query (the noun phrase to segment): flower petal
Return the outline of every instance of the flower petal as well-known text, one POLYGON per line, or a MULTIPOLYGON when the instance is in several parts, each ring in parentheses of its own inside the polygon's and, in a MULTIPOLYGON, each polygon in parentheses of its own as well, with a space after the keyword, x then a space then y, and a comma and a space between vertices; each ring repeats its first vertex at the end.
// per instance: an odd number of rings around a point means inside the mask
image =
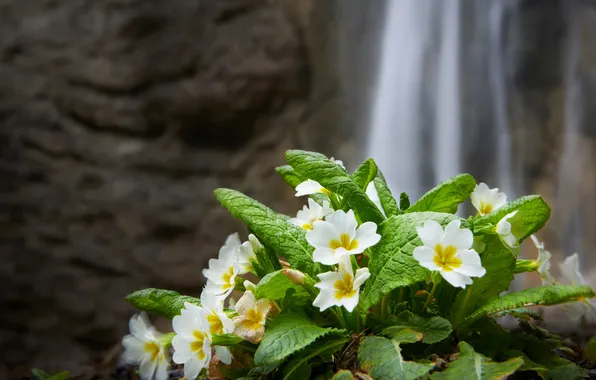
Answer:
POLYGON ((330 248, 316 248, 313 253, 313 261, 327 265, 336 265, 339 261, 339 257, 334 254, 336 252, 330 248))
POLYGON ((335 292, 333 288, 329 289, 330 288, 321 288, 321 292, 317 296, 313 302, 313 306, 318 307, 321 312, 332 306, 338 305, 338 301, 335 297, 335 292))
POLYGON ((482 277, 486 273, 486 269, 482 267, 480 256, 478 254, 475 250, 464 250, 457 252, 456 257, 462 261, 461 265, 453 270, 464 275, 472 277, 482 277))
POLYGON ((233 357, 230 351, 227 347, 221 346, 215 346, 215 351, 218 357, 221 362, 227 365, 231 364, 233 357))
POLYGON ((309 179, 307 179, 307 180, 301 183, 295 188, 296 190, 296 197, 318 193, 322 193, 322 191, 323 187, 317 182, 313 180, 309 179))
POLYGON ((583 277, 579 270, 579 258, 577 253, 574 254, 565 258, 563 262, 559 264, 560 271, 564 278, 572 284, 577 285, 585 284, 583 277))
POLYGON ((329 248, 332 240, 340 240, 340 234, 333 224, 327 221, 315 221, 313 224, 313 230, 306 231, 306 239, 308 243, 312 246, 316 248, 329 248))
POLYGON ((425 246, 419 246, 414 249, 413 253, 413 257, 419 262, 421 266, 428 269, 432 271, 437 271, 442 269, 434 263, 435 251, 429 247, 425 246))
POLYGON ((184 363, 184 374, 187 379, 196 379, 200 373, 200 372, 204 367, 204 361, 199 359, 197 355, 193 355, 188 361, 184 363))
POLYGON ((141 362, 139 366, 139 373, 142 380, 149 380, 153 379, 157 363, 155 361, 151 360, 151 356, 146 356, 141 362))
POLYGON ((190 348, 191 340, 186 339, 179 335, 175 335, 172 341, 172 346, 174 350, 172 360, 173 358, 174 363, 179 364, 183 364, 187 362, 193 354, 190 348))
POLYGON ((458 250, 463 250, 468 249, 472 247, 474 241, 474 237, 472 231, 468 229, 460 229, 461 224, 461 220, 454 220, 449 223, 446 227, 442 242, 444 246, 454 245, 458 250))
POLYGON ((163 361, 158 362, 156 371, 155 372, 155 380, 166 380, 169 378, 168 369, 169 366, 167 361, 163 360, 163 361))
POLYGON ((235 306, 235 310, 241 315, 246 315, 250 309, 252 309, 256 307, 257 300, 256 299, 254 295, 251 291, 245 291, 243 295, 240 299, 236 304, 235 306))
POLYGON ((343 297, 340 302, 346 309, 348 312, 352 312, 357 305, 358 305, 359 299, 359 291, 357 290, 355 295, 351 297, 343 297))
POLYGON ((369 269, 365 267, 366 268, 361 268, 356 270, 356 272, 354 280, 354 285, 353 285, 355 289, 359 289, 362 285, 370 276, 370 274, 369 269))
POLYGON ((470 277, 460 273, 454 271, 448 272, 444 271, 440 272, 442 277, 454 287, 458 287, 465 288, 467 284, 468 285, 473 283, 472 279, 470 277))
POLYGON ((346 233, 352 240, 355 237, 358 224, 354 214, 354 210, 349 210, 347 213, 342 210, 338 210, 331 214, 326 217, 326 221, 330 223, 334 226, 336 231, 340 234, 346 233))
POLYGON ((439 223, 435 221, 431 220, 427 220, 423 226, 416 228, 418 235, 422 241, 424 245, 432 248, 433 250, 436 244, 440 243, 443 237, 443 229, 439 223))
POLYGON ((358 249, 362 252, 367 248, 373 246, 379 242, 382 237, 376 233, 377 225, 373 222, 366 222, 360 225, 356 231, 356 235, 355 237, 358 242, 358 249))

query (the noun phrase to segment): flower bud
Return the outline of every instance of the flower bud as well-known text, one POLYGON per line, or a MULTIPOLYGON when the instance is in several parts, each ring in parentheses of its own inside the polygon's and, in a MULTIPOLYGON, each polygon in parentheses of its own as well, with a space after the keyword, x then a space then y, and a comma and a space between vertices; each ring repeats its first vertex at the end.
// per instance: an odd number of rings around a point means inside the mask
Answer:
POLYGON ((299 285, 303 285, 305 281, 305 274, 299 271, 292 269, 282 269, 282 274, 292 281, 294 284, 299 285))
POLYGON ((264 248, 262 244, 260 242, 255 235, 251 234, 249 234, 248 239, 252 247, 252 248, 255 253, 263 249, 264 248))

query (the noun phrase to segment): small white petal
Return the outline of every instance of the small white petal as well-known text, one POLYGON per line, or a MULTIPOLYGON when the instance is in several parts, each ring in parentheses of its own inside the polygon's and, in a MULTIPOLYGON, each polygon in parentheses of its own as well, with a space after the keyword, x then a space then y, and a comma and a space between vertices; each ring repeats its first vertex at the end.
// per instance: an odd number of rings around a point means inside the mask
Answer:
POLYGON ((361 253, 366 249, 376 244, 380 241, 381 237, 380 235, 376 233, 377 227, 376 223, 370 222, 366 222, 361 225, 357 229, 355 238, 358 242, 358 249, 361 253))
POLYGON ((188 379, 193 379, 193 380, 197 378, 204 366, 203 361, 199 360, 198 357, 191 357, 188 361, 184 363, 184 374, 187 380, 188 379))
POLYGON ((225 364, 228 365, 232 363, 233 356, 228 348, 223 346, 215 346, 215 351, 220 361, 225 364))
POLYGON ((358 289, 362 286, 365 281, 370 277, 370 273, 368 268, 359 268, 361 269, 357 269, 355 276, 354 283, 354 288, 358 289))
POLYGON ((345 307, 348 312, 352 312, 357 305, 358 305, 359 299, 359 291, 357 291, 355 295, 351 297, 345 297, 341 299, 341 305, 345 307))
POLYGON ((153 361, 152 361, 150 357, 144 357, 139 366, 139 373, 142 380, 149 380, 153 379, 153 378, 157 363, 153 361))
POLYGON ((296 186, 296 197, 307 195, 311 195, 317 193, 323 193, 323 186, 317 182, 309 179, 296 186))
POLYGON ((474 240, 473 232, 468 229, 460 229, 461 224, 461 220, 453 220, 446 226, 442 242, 445 247, 451 245, 457 248, 457 250, 463 250, 468 249, 472 247, 474 240))
POLYGON ((330 307, 337 305, 337 300, 334 293, 335 293, 333 289, 321 289, 321 292, 317 296, 313 302, 313 306, 318 307, 322 311, 323 311, 330 307))
POLYGON ((349 210, 347 213, 342 210, 338 210, 333 213, 327 216, 326 221, 334 226, 336 231, 341 234, 346 233, 352 240, 356 234, 356 229, 358 224, 354 214, 353 210, 349 210))
POLYGON ((565 258, 563 262, 559 264, 559 266, 561 273, 566 280, 572 284, 577 285, 585 284, 583 277, 579 270, 579 258, 577 253, 574 254, 565 258))
POLYGON ((475 250, 461 250, 463 251, 458 251, 455 257, 459 258, 462 262, 460 266, 452 270, 465 275, 472 277, 482 277, 486 273, 486 269, 482 267, 480 256, 478 254, 475 250))
POLYGON ((436 265, 434 261, 435 251, 429 247, 425 246, 420 246, 415 248, 413 252, 413 256, 420 264, 422 266, 432 271, 442 270, 442 268, 436 265))
POLYGON ((155 380, 166 380, 169 378, 168 369, 168 363, 165 361, 161 361, 157 364, 157 368, 155 374, 155 380))
POLYGON ((367 186, 366 190, 365 192, 369 199, 374 203, 384 216, 386 216, 385 212, 381 203, 380 198, 376 189, 374 182, 371 181, 367 186))
POLYGON ((179 335, 175 335, 172 341, 172 346, 174 349, 174 353, 172 358, 175 363, 179 364, 183 364, 187 362, 193 354, 190 349, 190 344, 192 340, 185 339, 179 335))
POLYGON ((443 235, 443 229, 439 223, 435 221, 431 220, 427 220, 423 226, 416 228, 418 234, 424 245, 433 248, 442 241, 443 235))
POLYGON ((460 273, 454 271, 448 272, 444 271, 440 272, 442 277, 454 287, 458 287, 465 288, 467 284, 468 285, 473 283, 472 279, 470 277, 460 273))
POLYGON ((316 262, 321 263, 325 265, 334 265, 338 263, 339 259, 338 257, 334 255, 334 250, 329 248, 316 248, 313 254, 313 261, 316 262))
POLYGON ((237 314, 243 315, 247 314, 250 309, 254 309, 256 306, 257 301, 255 296, 254 295, 251 291, 245 291, 243 295, 240 299, 235 306, 235 310, 239 313, 237 314))
POLYGON ((340 240, 340 234, 333 224, 327 221, 315 221, 313 224, 313 230, 307 231, 306 234, 306 239, 308 243, 312 246, 316 248, 329 248, 331 240, 340 240))

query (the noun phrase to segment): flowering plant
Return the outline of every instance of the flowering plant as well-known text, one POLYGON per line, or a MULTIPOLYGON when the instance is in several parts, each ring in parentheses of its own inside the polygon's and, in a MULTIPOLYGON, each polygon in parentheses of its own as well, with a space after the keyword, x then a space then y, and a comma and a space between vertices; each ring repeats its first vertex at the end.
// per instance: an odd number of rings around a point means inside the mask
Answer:
POLYGON ((126 297, 138 309, 171 318, 174 333, 159 335, 143 315, 133 317, 130 324, 131 334, 123 340, 126 362, 139 365, 141 378, 165 379, 171 362, 182 365, 187 380, 199 377, 242 379, 372 378, 377 379, 499 379, 518 371, 531 371, 543 378, 581 378, 583 369, 555 353, 555 349, 564 347, 561 339, 532 324, 541 317, 530 306, 579 302, 584 310, 591 310, 593 291, 580 277, 571 285, 559 285, 548 272, 550 255, 537 239, 538 260, 517 260, 520 243, 543 227, 551 211, 540 196, 526 196, 507 203, 506 196, 464 173, 444 181, 412 204, 404 192, 396 201, 374 161, 368 158, 351 175, 340 162, 317 153, 295 150, 286 152, 287 165, 275 169, 299 196, 309 196, 308 204, 292 218, 279 214, 253 199, 231 189, 216 189, 215 196, 231 214, 245 223, 250 233, 247 241, 242 243, 237 233, 229 236, 218 255, 203 272, 208 281, 199 299, 160 289, 144 289, 126 297), (538 272, 545 286, 505 294, 516 273, 538 272), (507 314, 518 319, 521 329, 510 334, 496 321, 507 314), (455 215, 459 205, 469 198, 478 213, 465 219, 455 215))

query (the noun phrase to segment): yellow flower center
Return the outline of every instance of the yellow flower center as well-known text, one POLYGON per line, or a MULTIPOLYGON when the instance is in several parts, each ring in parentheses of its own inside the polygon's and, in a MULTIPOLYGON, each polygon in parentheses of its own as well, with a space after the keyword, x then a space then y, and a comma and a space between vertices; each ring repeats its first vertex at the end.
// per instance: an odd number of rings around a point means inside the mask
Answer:
POLYGON ((449 245, 444 248, 441 244, 437 244, 435 247, 434 263, 442 269, 443 271, 448 272, 452 271, 455 268, 459 268, 462 263, 460 259, 455 257, 457 250, 455 246, 449 245))
POLYGON ((329 247, 333 249, 343 248, 347 250, 357 249, 356 248, 358 247, 358 243, 357 239, 351 240, 348 234, 343 232, 340 236, 340 240, 339 241, 334 239, 329 243, 329 247))
POLYGON ((305 230, 313 230, 313 228, 312 224, 306 223, 304 223, 301 227, 305 230))
POLYGON ((230 266, 228 270, 222 275, 222 279, 224 283, 224 285, 222 287, 223 290, 225 290, 229 289, 233 287, 233 285, 231 282, 231 278, 233 277, 234 273, 234 267, 232 266, 230 266))
POLYGON ((480 205, 479 210, 480 214, 485 215, 489 214, 493 209, 493 205, 489 203, 480 202, 480 205))
POLYGON ((149 341, 144 343, 144 351, 150 354, 151 360, 153 362, 154 362, 159 358, 161 357, 161 351, 160 347, 157 342, 151 341, 149 341))
POLYGON ((325 188, 321 188, 320 190, 322 193, 328 195, 326 196, 331 196, 332 192, 325 188))
POLYGON ((196 330, 194 330, 193 335, 195 339, 194 341, 190 343, 190 347, 191 351, 196 353, 199 360, 203 360, 206 356, 205 351, 204 353, 203 348, 204 341, 207 337, 207 334, 204 332, 196 330))
POLYGON ((262 323, 263 315, 256 309, 249 309, 247 313, 246 314, 246 321, 244 322, 244 326, 248 329, 256 331, 262 327, 262 323))
POLYGON ((222 334, 223 332, 223 324, 220 318, 216 314, 212 312, 211 314, 207 315, 206 319, 210 326, 210 330, 211 334, 222 334))
POLYGON ((340 299, 353 297, 356 293, 354 286, 353 277, 346 273, 345 272, 343 279, 335 281, 334 285, 335 291, 335 298, 339 300, 340 299))

